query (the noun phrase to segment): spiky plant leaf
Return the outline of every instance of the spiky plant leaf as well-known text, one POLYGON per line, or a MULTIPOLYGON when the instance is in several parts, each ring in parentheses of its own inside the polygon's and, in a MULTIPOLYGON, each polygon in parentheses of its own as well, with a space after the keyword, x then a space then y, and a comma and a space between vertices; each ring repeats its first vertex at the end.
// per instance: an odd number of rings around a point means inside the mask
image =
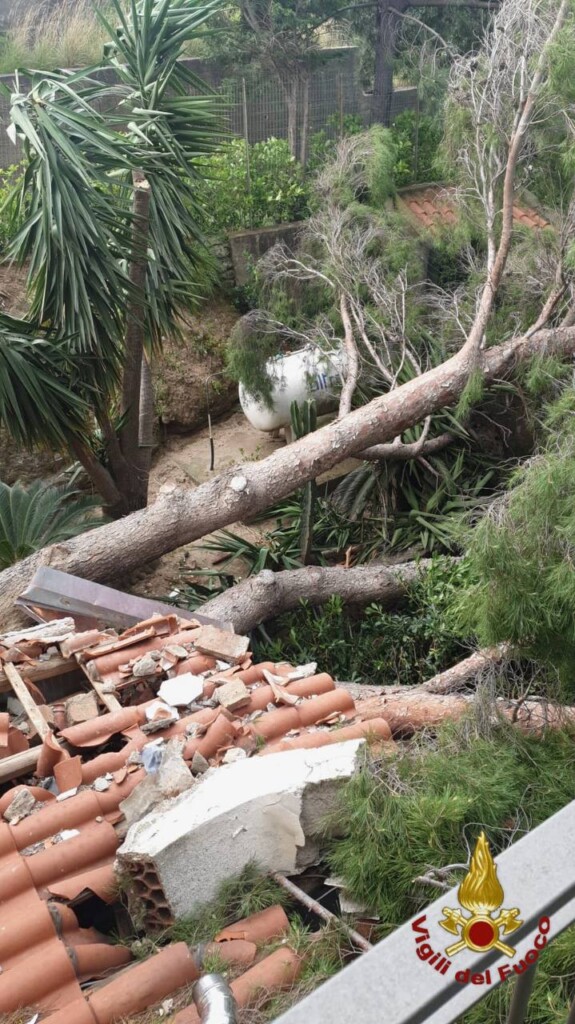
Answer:
POLYGON ((99 507, 97 500, 69 487, 49 485, 42 481, 36 481, 26 487, 16 482, 12 487, 0 481, 0 569, 3 569, 47 545, 64 541, 102 523, 104 518, 98 513, 99 507))

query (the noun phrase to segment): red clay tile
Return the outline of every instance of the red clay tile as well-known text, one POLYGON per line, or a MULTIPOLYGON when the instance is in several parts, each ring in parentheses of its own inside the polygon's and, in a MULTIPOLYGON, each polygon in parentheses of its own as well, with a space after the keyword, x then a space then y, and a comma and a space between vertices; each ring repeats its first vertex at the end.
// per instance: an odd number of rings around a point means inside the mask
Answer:
POLYGON ((80 755, 63 760, 54 766, 54 774, 58 788, 61 793, 67 792, 78 787, 82 784, 82 761, 80 755))
MULTIPOLYGON (((303 959, 287 946, 275 951, 232 982, 230 986, 238 1008, 247 1007, 264 993, 269 993, 270 998, 274 993, 292 988, 302 969, 303 959)), ((200 1019, 195 1007, 191 1006, 177 1013, 170 1024, 200 1024, 200 1019)))
POLYGON ((391 741, 391 730, 388 723, 382 718, 378 718, 323 732, 305 732, 299 736, 287 738, 268 745, 260 752, 260 756, 295 749, 310 749, 358 738, 373 736, 384 741, 391 741))
POLYGON ((258 944, 268 942, 272 939, 280 937, 289 931, 289 921, 283 908, 279 905, 274 905, 260 912, 243 919, 227 927, 216 935, 214 941, 221 943, 236 939, 243 939, 258 944))

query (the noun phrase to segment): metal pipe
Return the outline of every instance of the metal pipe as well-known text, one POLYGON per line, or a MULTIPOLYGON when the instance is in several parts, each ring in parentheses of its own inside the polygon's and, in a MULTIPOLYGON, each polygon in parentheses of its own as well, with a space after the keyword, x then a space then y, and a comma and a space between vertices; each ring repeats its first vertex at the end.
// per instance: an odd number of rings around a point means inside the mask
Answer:
POLYGON ((225 979, 219 974, 214 973, 205 975, 195 982, 192 991, 192 997, 202 1024, 237 1024, 237 1005, 230 987, 225 979))
POLYGON ((536 970, 536 965, 533 965, 523 974, 518 977, 514 990, 507 1019, 507 1024, 522 1024, 525 1020, 529 1001, 534 982, 536 970))
POLYGON ((344 930, 355 945, 364 952, 367 952, 374 948, 371 943, 355 930, 348 925, 342 920, 311 897, 280 873, 274 873, 272 877, 278 884, 310 910, 328 923, 336 921, 340 927, 344 930))

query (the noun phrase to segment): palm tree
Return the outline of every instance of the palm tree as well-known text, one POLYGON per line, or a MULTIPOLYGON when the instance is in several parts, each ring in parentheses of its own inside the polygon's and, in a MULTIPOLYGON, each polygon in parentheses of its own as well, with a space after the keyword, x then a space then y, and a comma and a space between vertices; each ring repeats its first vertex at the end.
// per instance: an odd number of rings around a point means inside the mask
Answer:
POLYGON ((202 233, 203 212, 197 201, 197 183, 202 179, 204 158, 217 148, 223 131, 217 97, 178 58, 221 0, 132 0, 127 14, 121 0, 111 0, 117 28, 100 15, 111 37, 99 66, 82 72, 26 73, 30 81, 24 91, 17 75, 11 102, 11 129, 23 143, 25 172, 10 201, 17 230, 8 255, 26 268, 31 311, 26 321, 0 316, 0 420, 20 443, 64 443, 82 464, 113 515, 121 515, 146 505, 152 444, 149 364, 167 333, 177 331, 178 318, 196 302, 214 270, 202 233))

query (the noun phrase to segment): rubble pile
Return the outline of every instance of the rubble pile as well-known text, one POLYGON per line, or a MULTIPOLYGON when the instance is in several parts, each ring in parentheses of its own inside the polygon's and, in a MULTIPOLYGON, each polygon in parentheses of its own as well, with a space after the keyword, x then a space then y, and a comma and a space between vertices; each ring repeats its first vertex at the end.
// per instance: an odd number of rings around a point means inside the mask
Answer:
MULTIPOLYGON (((113 944, 101 921, 113 920, 118 931, 118 892, 123 887, 132 918, 123 930, 157 932, 212 898, 219 883, 255 859, 272 872, 296 874, 319 859, 319 825, 335 804, 338 787, 358 770, 365 736, 376 737, 383 746, 393 747, 389 725, 378 713, 362 716, 349 692, 313 665, 254 664, 248 640, 220 624, 163 610, 122 630, 107 627, 102 607, 92 621, 84 605, 81 617, 53 618, 56 612, 35 607, 39 624, 0 638, 0 1015, 29 1005, 51 1024, 108 1024, 157 1002, 198 977, 204 955, 178 943, 133 966, 130 945, 113 944)), ((231 985, 237 1000, 248 1001, 256 983, 270 988, 268 968, 276 986, 292 982, 300 967, 297 956, 285 947, 260 962, 256 944, 246 937, 225 940, 225 956, 249 969, 231 985)), ((177 1018, 179 1024, 198 1020, 192 1007, 177 1018)))

